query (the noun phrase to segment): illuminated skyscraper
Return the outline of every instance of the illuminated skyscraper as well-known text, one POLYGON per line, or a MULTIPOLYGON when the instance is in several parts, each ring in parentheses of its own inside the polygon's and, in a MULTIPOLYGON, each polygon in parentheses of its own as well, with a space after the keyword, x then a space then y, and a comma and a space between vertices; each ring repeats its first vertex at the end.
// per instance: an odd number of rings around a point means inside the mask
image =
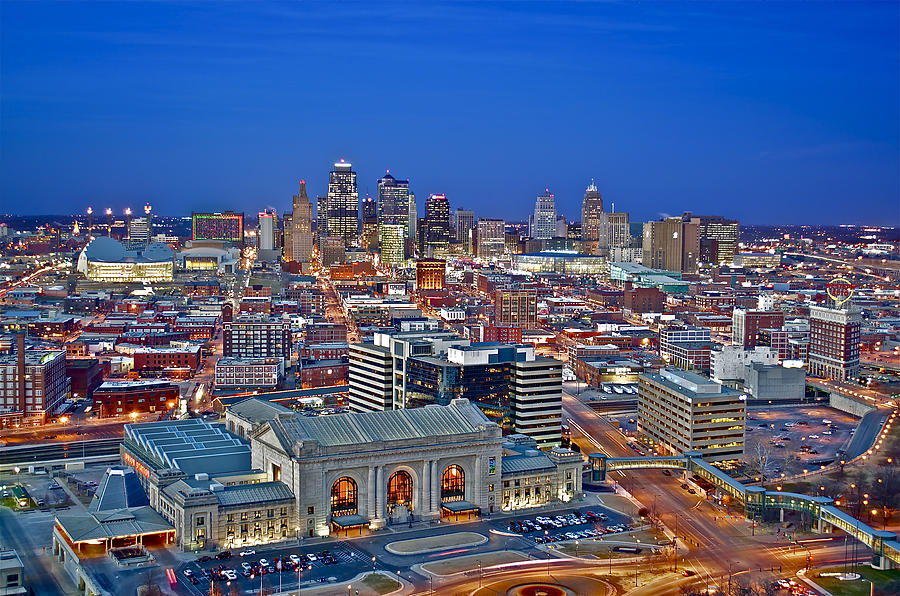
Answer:
POLYGON ((409 195, 408 220, 407 233, 407 237, 415 241, 417 238, 417 226, 418 220, 416 198, 414 193, 410 192, 409 195))
MULTIPOLYGON (((303 270, 307 269, 312 263, 313 246, 312 229, 312 205, 307 194, 305 180, 301 180, 299 192, 293 197, 290 241, 290 245, 285 247, 286 254, 290 250, 291 260, 300 263, 303 270)), ((285 243, 288 239, 286 234, 285 243)))
POLYGON ((358 211, 358 196, 356 174, 352 169, 351 164, 342 160, 334 165, 334 169, 330 174, 326 201, 327 221, 326 225, 329 236, 343 238, 345 245, 353 245, 357 241, 359 220, 358 211))
POLYGON ((432 257, 436 255, 446 254, 449 248, 450 234, 450 211, 449 202, 445 195, 430 194, 426 202, 425 225, 425 256, 432 257))
POLYGON ((700 262, 711 264, 731 263, 737 251, 740 233, 739 221, 727 219, 721 216, 693 216, 689 212, 683 216, 699 222, 700 248, 700 262))
POLYGON ((368 250, 373 250, 377 248, 378 242, 378 228, 377 203, 372 197, 368 196, 361 201, 361 230, 362 246, 368 250))
POLYGON ((405 235, 406 231, 404 226, 400 224, 383 224, 378 226, 379 232, 379 243, 381 256, 381 260, 388 265, 397 265, 405 261, 404 250, 406 240, 405 235))
POLYGON ((600 247, 605 248, 626 247, 630 245, 631 238, 629 227, 629 213, 605 212, 601 214, 599 229, 599 243, 600 247))
POLYGON ((505 247, 505 224, 503 220, 493 219, 479 219, 477 226, 477 257, 488 260, 502 258, 505 247))
POLYGON ((698 268, 700 243, 699 238, 699 226, 698 221, 680 217, 669 217, 660 221, 648 222, 643 225, 643 244, 642 259, 643 265, 651 268, 690 273, 695 273, 698 268))
POLYGON ((545 193, 537 197, 534 212, 532 218, 531 233, 531 237, 535 239, 551 239, 556 235, 557 217, 554 194, 550 193, 549 189, 545 189, 545 193))
POLYGON ((456 212, 456 242, 465 245, 467 252, 472 253, 472 235, 475 224, 475 218, 473 210, 467 210, 459 207, 456 212))
POLYGON ((404 225, 404 233, 408 235, 410 216, 410 196, 408 180, 396 180, 389 172, 377 181, 377 203, 378 223, 385 225, 404 225))
POLYGON ((592 179, 591 185, 586 189, 583 200, 581 222, 582 220, 582 236, 584 240, 600 240, 600 229, 603 211, 603 203, 601 195, 592 179))

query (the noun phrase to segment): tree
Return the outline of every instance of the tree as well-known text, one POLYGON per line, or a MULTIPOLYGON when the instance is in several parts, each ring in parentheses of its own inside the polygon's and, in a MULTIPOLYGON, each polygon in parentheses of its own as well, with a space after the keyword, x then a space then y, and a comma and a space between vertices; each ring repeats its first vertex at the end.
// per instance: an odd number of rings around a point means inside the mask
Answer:
POLYGON ((753 474, 760 477, 763 482, 774 474, 774 463, 770 446, 767 442, 757 441, 752 449, 748 465, 748 470, 753 474))

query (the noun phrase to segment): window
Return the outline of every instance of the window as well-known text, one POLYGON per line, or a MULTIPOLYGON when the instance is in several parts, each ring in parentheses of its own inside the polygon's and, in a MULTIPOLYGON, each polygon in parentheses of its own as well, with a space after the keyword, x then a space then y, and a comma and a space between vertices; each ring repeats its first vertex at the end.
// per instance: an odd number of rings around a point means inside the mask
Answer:
POLYGON ((229 513, 228 515, 227 513, 226 520, 228 522, 234 522, 234 514, 229 513))
POLYGON ((348 477, 342 477, 333 484, 331 491, 331 507, 333 515, 355 515, 358 511, 358 504, 357 500, 358 494, 357 485, 355 481, 348 477))
POLYGON ((277 482, 281 480, 281 470, 280 466, 273 463, 271 465, 272 473, 272 477, 273 481, 277 482))
POLYGON ((566 478, 567 480, 571 480, 572 478, 572 472, 570 469, 566 474, 566 478))
POLYGON ((387 503, 389 511, 392 512, 395 506, 406 505, 411 511, 412 507, 413 484, 411 476, 407 471, 399 470, 390 476, 387 489, 387 503))
POLYGON ((307 514, 309 515, 313 515, 314 513, 314 506, 308 506, 307 509, 307 514))
POLYGON ((454 464, 447 467, 443 473, 441 479, 441 501, 460 501, 465 499, 465 475, 463 469, 458 465, 454 464))
POLYGON ((267 517, 269 518, 273 518, 275 514, 275 510, 273 509, 268 509, 267 512, 267 517))
POLYGON ((196 526, 204 526, 205 522, 205 518, 203 517, 199 517, 197 518, 196 519, 196 526))
POLYGON ((494 492, 495 488, 495 486, 492 482, 488 487, 488 492, 494 492))

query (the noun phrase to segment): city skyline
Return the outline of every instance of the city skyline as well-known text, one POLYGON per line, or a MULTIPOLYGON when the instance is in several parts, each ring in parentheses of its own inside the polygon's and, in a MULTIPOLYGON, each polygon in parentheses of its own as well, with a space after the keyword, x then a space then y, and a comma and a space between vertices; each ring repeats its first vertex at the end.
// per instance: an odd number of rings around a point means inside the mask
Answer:
POLYGON ((524 221, 536 191, 551 187, 567 220, 576 219, 584 189, 593 177, 605 201, 641 222, 680 212, 719 213, 749 223, 896 224, 898 187, 896 4, 786 5, 715 5, 684 12, 661 5, 479 5, 346 7, 245 5, 82 5, 78 7, 4 4, 3 129, 0 188, 6 204, 29 204, 34 214, 60 213, 69 205, 154 203, 160 215, 186 211, 286 209, 299 179, 307 179, 314 194, 324 193, 328 164, 342 156, 358 168, 360 193, 375 195, 378 178, 388 169, 407 179, 418 197, 445 193, 455 207, 482 205, 481 216, 524 221), (367 26, 375 15, 392 20, 390 38, 367 26), (141 23, 149 19, 170 31, 164 35, 141 23), (226 34, 240 22, 247 25, 238 36, 226 34), (387 122, 397 134, 380 134, 387 122), (287 68, 302 75, 285 80, 287 68), (398 75, 386 85, 384 71, 398 75))

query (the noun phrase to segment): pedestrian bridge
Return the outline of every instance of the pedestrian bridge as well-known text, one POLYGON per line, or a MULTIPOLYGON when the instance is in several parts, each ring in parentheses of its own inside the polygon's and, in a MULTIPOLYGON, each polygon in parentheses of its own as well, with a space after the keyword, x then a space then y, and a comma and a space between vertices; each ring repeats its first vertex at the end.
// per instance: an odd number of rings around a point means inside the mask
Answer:
POLYGON ((767 510, 789 510, 809 514, 817 521, 819 531, 824 533, 836 527, 871 548, 873 553, 872 566, 882 569, 900 565, 900 544, 895 533, 875 529, 835 507, 831 498, 779 491, 769 491, 762 487, 744 485, 705 461, 698 452, 689 452, 683 456, 669 457, 633 457, 613 458, 601 453, 594 453, 589 456, 592 483, 605 481, 609 472, 634 469, 670 469, 692 474, 709 482, 717 489, 743 505, 747 519, 755 519, 767 510))

